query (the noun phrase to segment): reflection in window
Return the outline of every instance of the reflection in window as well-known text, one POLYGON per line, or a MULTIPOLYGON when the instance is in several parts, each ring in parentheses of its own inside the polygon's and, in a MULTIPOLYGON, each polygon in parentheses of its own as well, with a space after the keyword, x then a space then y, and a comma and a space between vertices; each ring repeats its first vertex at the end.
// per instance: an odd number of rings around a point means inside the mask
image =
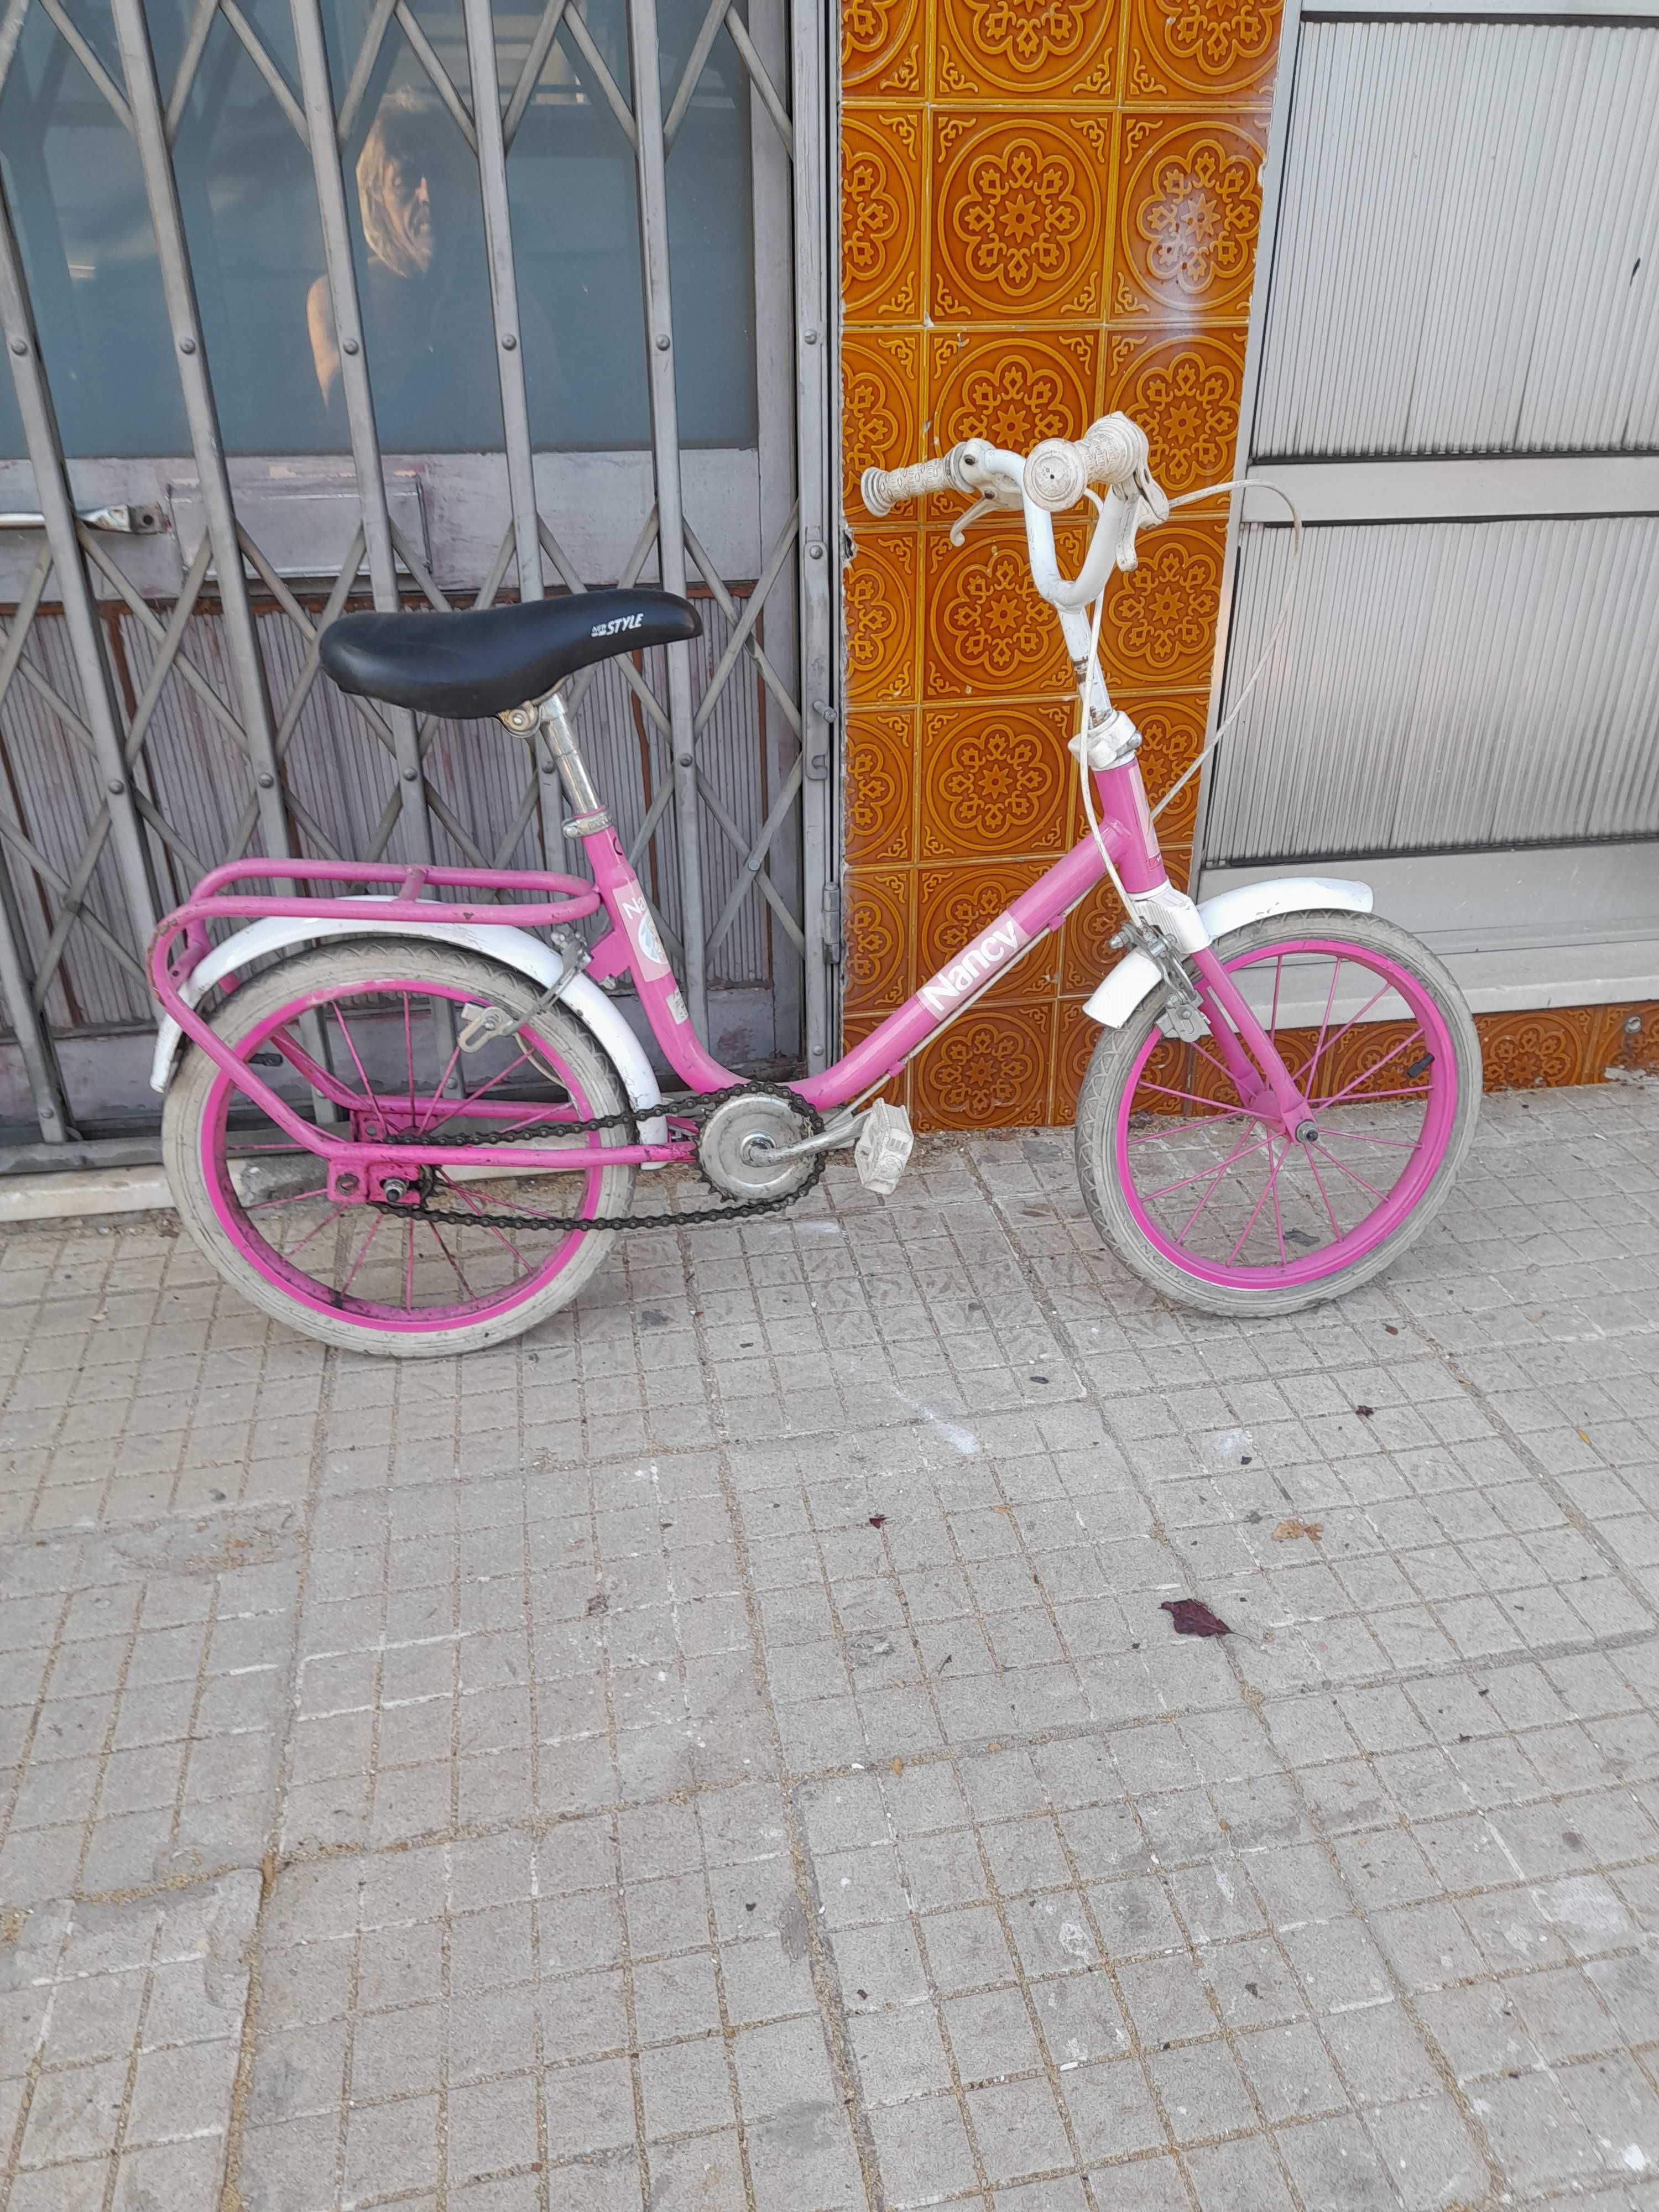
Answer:
MULTIPOLYGON (((385 41, 360 121, 346 145, 348 195, 363 333, 381 447, 397 453, 499 447, 502 434, 477 168, 459 127, 394 27, 385 41)), ((339 360, 326 279, 319 274, 307 296, 307 320, 315 380, 332 414, 343 416, 339 360)), ((347 51, 332 61, 337 82, 349 78, 368 9, 346 0, 331 10, 336 31, 349 23, 347 51)), ((445 58, 468 97, 464 40, 445 58)), ((460 37, 458 8, 452 28, 460 37)))

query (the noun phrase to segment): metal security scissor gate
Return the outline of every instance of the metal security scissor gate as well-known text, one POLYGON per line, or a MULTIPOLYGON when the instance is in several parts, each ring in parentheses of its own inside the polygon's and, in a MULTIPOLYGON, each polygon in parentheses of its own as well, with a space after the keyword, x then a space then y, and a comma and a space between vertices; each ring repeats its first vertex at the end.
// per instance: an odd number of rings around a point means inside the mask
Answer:
POLYGON ((822 0, 0 0, 0 1123, 52 1145, 143 1118, 149 1009, 140 963, 152 926, 204 867, 244 853, 573 867, 553 765, 496 725, 453 726, 342 697, 318 678, 317 637, 346 605, 465 605, 646 580, 700 600, 701 641, 602 664, 572 686, 577 720, 713 1048, 728 1060, 824 1062, 833 1042, 831 543, 831 312, 826 253, 832 90, 822 0))

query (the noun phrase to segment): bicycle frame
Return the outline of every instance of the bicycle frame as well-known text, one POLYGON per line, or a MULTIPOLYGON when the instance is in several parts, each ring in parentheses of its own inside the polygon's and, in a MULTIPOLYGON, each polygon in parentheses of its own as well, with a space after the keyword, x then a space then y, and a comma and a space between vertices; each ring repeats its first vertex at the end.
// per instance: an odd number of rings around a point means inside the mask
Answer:
MULTIPOLYGON (((158 928, 149 952, 154 994, 180 1029, 293 1143, 327 1162, 332 1194, 374 1196, 380 1175, 413 1166, 494 1166, 566 1171, 689 1160, 696 1151, 690 1133, 662 1143, 544 1147, 357 1139, 305 1119, 222 1039, 180 989, 209 949, 208 924, 214 920, 364 920, 362 901, 233 890, 248 879, 394 886, 374 918, 441 934, 446 923, 486 921, 528 927, 566 925, 603 908, 611 925, 592 949, 585 972, 597 982, 630 975, 663 1056, 693 1092, 708 1095, 743 1079, 709 1055, 693 1027, 636 875, 603 811, 578 823, 593 881, 544 872, 255 859, 216 868, 158 928), (438 890, 527 894, 521 901, 453 904, 427 895, 438 890)), ((862 1041, 828 1069, 794 1085, 798 1096, 822 1114, 848 1107, 890 1078, 1095 887, 1107 872, 1099 842, 1086 836, 862 1041)), ((1247 1105, 1292 1129, 1304 1109, 1301 1094, 1237 990, 1207 948, 1191 956, 1218 1045, 1247 1105)), ((1127 891, 1157 891, 1167 881, 1138 765, 1133 759, 1094 774, 1102 840, 1127 891)), ((283 1052, 318 1094, 349 1113, 360 1101, 289 1035, 283 1052)))

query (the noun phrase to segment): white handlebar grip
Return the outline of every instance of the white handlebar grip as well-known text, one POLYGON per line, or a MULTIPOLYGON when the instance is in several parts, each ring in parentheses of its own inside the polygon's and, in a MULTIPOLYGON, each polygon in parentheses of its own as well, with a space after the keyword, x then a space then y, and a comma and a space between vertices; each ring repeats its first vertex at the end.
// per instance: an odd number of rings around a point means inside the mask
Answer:
POLYGON ((1023 481, 1025 495, 1037 506, 1056 514, 1072 507, 1082 497, 1088 478, 1084 448, 1070 441, 1055 438, 1043 441, 1033 448, 1025 463, 1023 481))
POLYGON ((873 517, 884 517, 894 505, 908 500, 956 489, 949 455, 896 470, 866 469, 860 485, 864 505, 873 517))
POLYGON ((1126 489, 1147 463, 1148 445, 1146 434, 1127 416, 1119 413, 1100 418, 1091 425, 1080 444, 1090 483, 1126 489))

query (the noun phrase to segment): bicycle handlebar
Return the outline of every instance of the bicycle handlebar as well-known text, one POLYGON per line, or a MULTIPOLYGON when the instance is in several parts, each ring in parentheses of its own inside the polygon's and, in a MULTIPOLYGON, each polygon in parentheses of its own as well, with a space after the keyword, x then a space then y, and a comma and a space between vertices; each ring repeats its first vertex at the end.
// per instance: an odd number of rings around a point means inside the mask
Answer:
POLYGON ((1096 420, 1079 441, 1044 440, 1025 458, 1000 452, 981 439, 960 441, 946 455, 896 470, 866 469, 861 479, 862 501, 872 516, 882 517, 898 503, 943 491, 1019 494, 1048 512, 1060 512, 1076 503, 1090 484, 1127 494, 1147 467, 1148 446, 1145 432, 1121 412, 1096 420))
POLYGON ((951 467, 962 448, 958 446, 948 455, 887 471, 873 467, 865 470, 861 481, 862 499, 868 512, 878 517, 885 515, 895 504, 941 492, 963 489, 954 478, 951 467))

